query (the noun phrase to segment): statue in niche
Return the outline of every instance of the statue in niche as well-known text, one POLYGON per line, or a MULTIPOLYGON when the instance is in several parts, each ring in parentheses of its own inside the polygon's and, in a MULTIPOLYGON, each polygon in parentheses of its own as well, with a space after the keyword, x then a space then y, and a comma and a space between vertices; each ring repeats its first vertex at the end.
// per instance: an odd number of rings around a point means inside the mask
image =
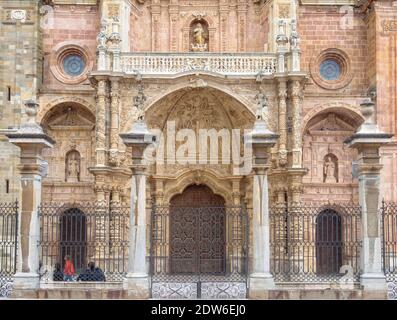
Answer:
POLYGON ((256 102, 257 100, 256 119, 259 120, 263 120, 265 119, 268 106, 268 103, 266 95, 262 92, 260 92, 255 96, 256 102))
POLYGON ((133 97, 133 101, 132 116, 135 122, 144 122, 145 119, 144 104, 147 98, 146 97, 143 91, 143 85, 139 85, 137 95, 133 97))
POLYGON ((203 22, 198 22, 194 24, 193 24, 191 28, 192 28, 191 35, 191 51, 198 52, 208 51, 208 38, 207 25, 203 22))
POLYGON ((80 155, 78 151, 74 150, 68 152, 66 158, 66 181, 69 182, 76 182, 80 181, 80 155))
POLYGON ((334 158, 333 160, 331 156, 331 155, 327 155, 325 159, 323 171, 323 181, 326 183, 337 183, 337 163, 334 158))

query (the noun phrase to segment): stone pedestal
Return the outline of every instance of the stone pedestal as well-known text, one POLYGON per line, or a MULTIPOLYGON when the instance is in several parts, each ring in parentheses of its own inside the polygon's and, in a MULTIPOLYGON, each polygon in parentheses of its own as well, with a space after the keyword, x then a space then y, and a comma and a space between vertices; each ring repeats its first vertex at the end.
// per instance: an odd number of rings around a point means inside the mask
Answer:
POLYGON ((274 289, 274 279, 270 271, 270 240, 269 217, 268 180, 267 174, 268 166, 268 158, 270 154, 270 148, 275 145, 278 136, 269 130, 263 120, 256 120, 252 133, 246 137, 246 143, 252 145, 253 153, 253 169, 254 173, 253 190, 253 219, 252 223, 253 233, 253 241, 252 246, 253 250, 252 259, 252 266, 249 278, 249 296, 252 297, 260 296, 265 290, 274 289))
POLYGON ((41 201, 41 189, 42 177, 46 175, 47 165, 42 159, 41 154, 43 149, 52 147, 55 142, 48 136, 44 133, 42 129, 35 121, 38 105, 32 101, 26 102, 26 113, 28 116, 28 121, 22 125, 16 132, 7 134, 9 141, 20 148, 20 164, 18 167, 21 177, 21 209, 20 224, 18 234, 18 239, 19 247, 17 269, 14 279, 14 293, 20 290, 33 290, 39 288, 39 258, 38 243, 40 239, 40 228, 37 208, 41 201))
POLYGON ((146 258, 147 251, 146 247, 147 243, 146 234, 147 221, 146 212, 146 177, 145 173, 146 165, 144 162, 144 152, 147 146, 153 143, 154 136, 147 129, 145 122, 141 121, 134 123, 132 130, 126 134, 119 134, 126 146, 132 147, 132 161, 131 172, 132 170, 131 185, 130 228, 129 247, 129 253, 128 274, 123 284, 123 288, 128 291, 131 297, 140 298, 147 298, 150 296, 149 275, 148 277, 146 258))
POLYGON ((390 142, 392 135, 381 132, 375 123, 374 118, 374 113, 375 105, 372 101, 367 101, 361 104, 362 113, 366 120, 359 130, 345 141, 351 147, 357 149, 358 154, 359 201, 362 208, 362 231, 361 268, 362 272, 360 281, 364 291, 382 291, 386 292, 386 282, 384 273, 382 267, 382 250, 381 217, 379 213, 380 197, 380 171, 382 167, 380 163, 380 155, 379 150, 381 146, 390 142))

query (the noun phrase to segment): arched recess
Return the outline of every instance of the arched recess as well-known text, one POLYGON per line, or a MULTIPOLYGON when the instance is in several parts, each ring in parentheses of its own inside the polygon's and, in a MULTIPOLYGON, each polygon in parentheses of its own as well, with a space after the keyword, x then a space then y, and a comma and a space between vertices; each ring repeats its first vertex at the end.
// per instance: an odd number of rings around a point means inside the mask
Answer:
POLYGON ((69 256, 74 265, 76 270, 80 271, 84 269, 86 265, 87 253, 87 219, 83 211, 77 208, 69 208, 62 213, 59 218, 59 255, 58 260, 63 262, 66 255, 69 256))
MULTIPOLYGON (((152 97, 148 97, 147 102, 144 107, 146 116, 148 116, 162 105, 169 103, 174 102, 184 94, 191 91, 197 92, 204 91, 210 91, 215 93, 221 99, 232 100, 241 106, 243 110, 252 115, 252 124, 255 119, 255 109, 251 107, 257 104, 253 101, 244 96, 236 94, 227 84, 220 83, 223 81, 217 81, 216 75, 205 72, 199 71, 201 75, 197 77, 197 71, 193 71, 185 74, 174 79, 174 83, 168 86, 166 90, 160 92, 152 97)), ((128 119, 129 121, 122 122, 121 128, 125 132, 130 129, 133 121, 132 119, 128 119)))
POLYGON ((216 38, 218 25, 215 19, 209 15, 202 16, 198 15, 188 15, 185 19, 181 21, 182 26, 181 31, 182 29, 182 40, 181 51, 188 52, 190 47, 190 36, 191 26, 195 21, 199 22, 205 20, 208 29, 209 45, 210 43, 209 51, 217 51, 217 48, 215 48, 215 44, 218 42, 216 38))
POLYGON ((304 200, 328 200, 332 196, 336 200, 344 200, 348 201, 355 200, 357 185, 351 174, 352 170, 352 163, 356 158, 356 151, 348 147, 344 142, 346 138, 352 135, 363 122, 363 118, 356 108, 338 103, 314 107, 303 119, 302 125, 303 135, 303 153, 302 158, 303 166, 308 169, 308 174, 303 179, 305 190, 304 200), (335 176, 335 178, 330 177, 324 178, 326 174, 335 176), (328 162, 330 155, 332 159, 328 162))
MULTIPOLYGON (((233 129, 240 129, 241 140, 245 129, 252 128, 255 119, 253 111, 234 97, 216 88, 209 86, 198 88, 188 88, 185 83, 185 87, 167 94, 155 103, 146 108, 146 118, 149 128, 154 129, 159 129, 163 134, 165 140, 168 138, 168 123, 175 124, 175 129, 177 134, 179 129, 191 129, 195 132, 196 146, 196 163, 189 162, 190 165, 198 163, 198 152, 200 147, 199 132, 202 129, 215 129, 216 133, 221 135, 220 130, 226 129, 229 140, 235 139, 233 129)), ((160 171, 162 166, 156 164, 156 174, 169 174, 174 176, 179 174, 182 168, 178 162, 172 167, 167 165, 171 162, 166 159, 167 152, 164 152, 164 162, 167 166, 167 170, 160 171)), ((231 173, 230 165, 231 161, 226 166, 222 166, 227 162, 221 162, 222 154, 218 153, 219 167, 211 166, 213 170, 216 170, 223 175, 227 175, 231 173)), ((125 123, 122 122, 123 131, 130 127, 133 119, 124 119, 125 123)), ((181 140, 175 146, 176 151, 183 144, 181 140)), ((223 144, 223 139, 218 142, 223 144)), ((168 142, 164 141, 164 147, 168 142)), ((229 151, 231 155, 231 148, 229 147, 229 151)), ((173 139, 171 135, 169 139, 173 139)))
POLYGON ((218 195, 225 199, 226 204, 232 204, 233 202, 231 191, 231 186, 230 182, 225 179, 223 179, 208 170, 195 170, 193 171, 187 170, 174 179, 170 180, 167 180, 165 187, 164 198, 164 203, 169 204, 172 198, 177 195, 182 194, 187 187, 191 185, 205 185, 210 188, 215 195, 218 195))
POLYGON ((320 275, 334 274, 338 274, 342 265, 343 249, 343 234, 342 217, 336 210, 329 208, 324 208, 318 215, 316 221, 316 273, 320 275))
POLYGON ((83 185, 92 182, 93 178, 87 169, 94 164, 95 119, 95 115, 87 106, 74 102, 66 101, 54 106, 41 117, 41 124, 46 133, 54 139, 56 143, 53 148, 48 148, 43 151, 43 157, 48 163, 48 174, 43 180, 43 197, 44 201, 60 199, 69 201, 80 200, 92 200, 89 197, 90 190, 84 188, 84 192, 65 192, 64 188, 70 188, 71 186, 83 188, 83 185), (68 165, 70 165, 75 177, 68 179, 68 165), (71 151, 80 155, 73 158, 73 161, 67 161, 71 151), (68 193, 68 199, 63 198, 68 193))

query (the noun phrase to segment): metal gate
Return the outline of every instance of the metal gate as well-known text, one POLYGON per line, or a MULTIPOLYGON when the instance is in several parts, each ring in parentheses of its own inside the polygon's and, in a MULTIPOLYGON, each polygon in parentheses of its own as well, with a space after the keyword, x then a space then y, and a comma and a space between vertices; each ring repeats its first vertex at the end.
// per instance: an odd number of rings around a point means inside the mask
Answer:
POLYGON ((152 209, 151 224, 151 254, 150 259, 151 289, 153 298, 192 298, 215 299, 213 298, 246 298, 247 293, 248 253, 248 221, 246 209, 240 206, 211 206, 193 207, 157 206, 153 205, 152 209))
POLYGON ((16 271, 17 261, 17 241, 18 219, 18 205, 17 201, 12 203, 0 203, 0 297, 8 297, 12 291, 12 279, 16 271))

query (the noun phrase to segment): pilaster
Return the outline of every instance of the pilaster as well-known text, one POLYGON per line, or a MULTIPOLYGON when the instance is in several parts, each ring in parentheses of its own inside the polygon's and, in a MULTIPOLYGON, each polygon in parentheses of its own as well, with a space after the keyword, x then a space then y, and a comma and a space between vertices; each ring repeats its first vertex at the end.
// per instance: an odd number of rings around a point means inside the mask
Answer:
POLYGON ((28 121, 22 124, 20 128, 15 132, 6 135, 11 143, 19 147, 21 151, 20 156, 20 163, 18 167, 21 177, 21 191, 22 189, 20 228, 18 236, 19 250, 19 260, 17 266, 17 271, 14 277, 14 290, 13 294, 16 298, 24 294, 20 291, 38 289, 39 285, 39 253, 37 244, 40 238, 40 227, 38 213, 38 207, 41 202, 41 189, 42 179, 46 174, 47 168, 47 164, 42 157, 42 150, 45 148, 52 148, 55 142, 43 132, 42 128, 35 122, 35 117, 37 113, 38 104, 31 100, 25 103, 28 121))
POLYGON ((361 110, 365 120, 357 132, 344 141, 352 148, 357 149, 358 153, 359 202, 362 209, 362 226, 361 230, 362 236, 361 265, 361 276, 360 281, 365 291, 386 293, 386 281, 384 272, 382 266, 382 247, 381 224, 381 215, 379 214, 380 202, 380 171, 382 168, 380 153, 380 147, 390 142, 392 135, 380 131, 375 121, 375 105, 369 98, 361 104, 361 110))

